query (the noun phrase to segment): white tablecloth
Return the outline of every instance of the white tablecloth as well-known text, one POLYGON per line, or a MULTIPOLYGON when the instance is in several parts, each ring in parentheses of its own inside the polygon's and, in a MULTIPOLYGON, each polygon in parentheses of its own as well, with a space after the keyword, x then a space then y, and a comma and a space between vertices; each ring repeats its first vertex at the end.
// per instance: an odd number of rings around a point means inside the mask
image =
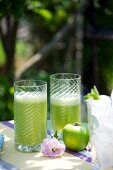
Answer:
POLYGON ((91 160, 91 155, 90 151, 86 151, 80 152, 78 153, 73 151, 67 150, 65 152, 61 157, 53 159, 46 157, 43 156, 40 152, 30 153, 22 153, 16 150, 14 146, 14 122, 12 121, 8 121, 4 122, 1 122, 0 125, 0 133, 3 133, 5 136, 5 143, 4 148, 2 153, 0 153, 0 170, 15 170, 19 169, 26 170, 26 169, 31 170, 90 170, 92 169, 91 160))

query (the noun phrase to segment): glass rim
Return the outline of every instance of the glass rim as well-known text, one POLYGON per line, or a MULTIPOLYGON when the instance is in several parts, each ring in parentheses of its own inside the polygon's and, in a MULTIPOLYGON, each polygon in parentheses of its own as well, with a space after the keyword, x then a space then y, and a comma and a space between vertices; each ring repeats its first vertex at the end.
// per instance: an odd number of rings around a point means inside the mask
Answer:
POLYGON ((59 79, 65 80, 76 79, 80 80, 78 79, 81 79, 81 75, 74 73, 56 73, 51 75, 50 74, 50 79, 54 79, 61 80, 59 79), (64 75, 65 77, 65 75, 69 76, 68 75, 72 76, 76 76, 74 77, 67 78, 59 77, 60 78, 56 77, 62 75, 60 76, 64 75))
POLYGON ((47 82, 42 80, 30 79, 25 79, 23 80, 19 80, 14 82, 14 86, 17 87, 34 87, 43 86, 47 85, 47 82), (25 84, 27 85, 23 84, 24 85, 18 83, 26 83, 24 82, 28 83, 26 82, 32 82, 31 85, 27 84, 29 85, 25 84), (36 85, 32 85, 33 82, 38 83, 40 83, 36 85))

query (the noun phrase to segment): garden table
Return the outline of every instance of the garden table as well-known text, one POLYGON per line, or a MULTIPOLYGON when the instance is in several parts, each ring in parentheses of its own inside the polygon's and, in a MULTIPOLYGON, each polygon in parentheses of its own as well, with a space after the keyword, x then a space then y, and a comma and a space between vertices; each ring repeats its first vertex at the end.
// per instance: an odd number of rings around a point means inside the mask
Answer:
POLYGON ((61 157, 53 159, 48 157, 44 157, 41 152, 27 153, 23 153, 16 150, 14 146, 14 121, 3 121, 5 122, 0 122, 0 133, 3 133, 5 137, 5 142, 3 150, 0 154, 0 170, 15 170, 19 169, 24 170, 28 169, 29 170, 90 170, 92 169, 91 160, 91 154, 90 150, 85 150, 81 152, 70 151, 67 148, 65 152, 61 157))

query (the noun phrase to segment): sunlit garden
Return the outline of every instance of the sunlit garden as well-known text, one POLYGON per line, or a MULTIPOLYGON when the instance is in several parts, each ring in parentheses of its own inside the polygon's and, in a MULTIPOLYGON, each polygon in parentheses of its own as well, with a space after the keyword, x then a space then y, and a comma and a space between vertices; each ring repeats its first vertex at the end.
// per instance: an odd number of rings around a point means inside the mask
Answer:
MULTIPOLYGON (((103 1, 99 0, 85 1, 73 0, 69 1, 65 0, 64 1, 60 0, 43 1, 37 0, 21 0, 9 1, 11 0, 0 1, 0 120, 9 120, 13 119, 13 99, 14 91, 13 84, 16 80, 27 79, 38 79, 48 81, 48 98, 49 96, 49 78, 51 74, 61 72, 70 72, 80 74, 82 79, 82 84, 81 93, 83 97, 95 84, 100 93, 110 94, 113 87, 113 47, 113 21, 113 5, 111 0, 109 2, 105 0, 103 1)), ((49 113, 49 106, 48 111, 49 113)))
POLYGON ((0 0, 0 170, 20 170, 18 169, 41 170, 113 170, 113 0, 22 0, 0 0))

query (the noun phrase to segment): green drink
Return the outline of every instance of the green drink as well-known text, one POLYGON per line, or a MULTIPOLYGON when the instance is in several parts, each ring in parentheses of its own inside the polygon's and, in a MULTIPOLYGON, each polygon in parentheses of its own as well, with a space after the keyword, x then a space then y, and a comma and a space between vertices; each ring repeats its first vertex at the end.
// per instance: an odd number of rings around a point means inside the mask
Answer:
POLYGON ((63 128, 66 124, 71 123, 71 124, 76 122, 80 122, 80 116, 81 110, 80 101, 79 97, 67 97, 69 98, 61 97, 62 98, 56 97, 52 97, 51 102, 51 117, 52 127, 54 131, 62 131, 63 128))
MULTIPOLYGON (((17 92, 15 89, 14 100, 14 114, 15 132, 15 137, 16 149, 20 151, 27 152, 39 151, 41 143, 46 136, 47 118, 47 94, 44 90, 44 92, 39 92, 39 88, 37 87, 31 86, 25 92, 26 87, 24 86, 23 85, 17 92), (36 90, 31 90, 31 88, 36 90), (21 92, 20 90, 21 88, 21 92)), ((18 88, 18 87, 19 86, 15 87, 18 88)))

